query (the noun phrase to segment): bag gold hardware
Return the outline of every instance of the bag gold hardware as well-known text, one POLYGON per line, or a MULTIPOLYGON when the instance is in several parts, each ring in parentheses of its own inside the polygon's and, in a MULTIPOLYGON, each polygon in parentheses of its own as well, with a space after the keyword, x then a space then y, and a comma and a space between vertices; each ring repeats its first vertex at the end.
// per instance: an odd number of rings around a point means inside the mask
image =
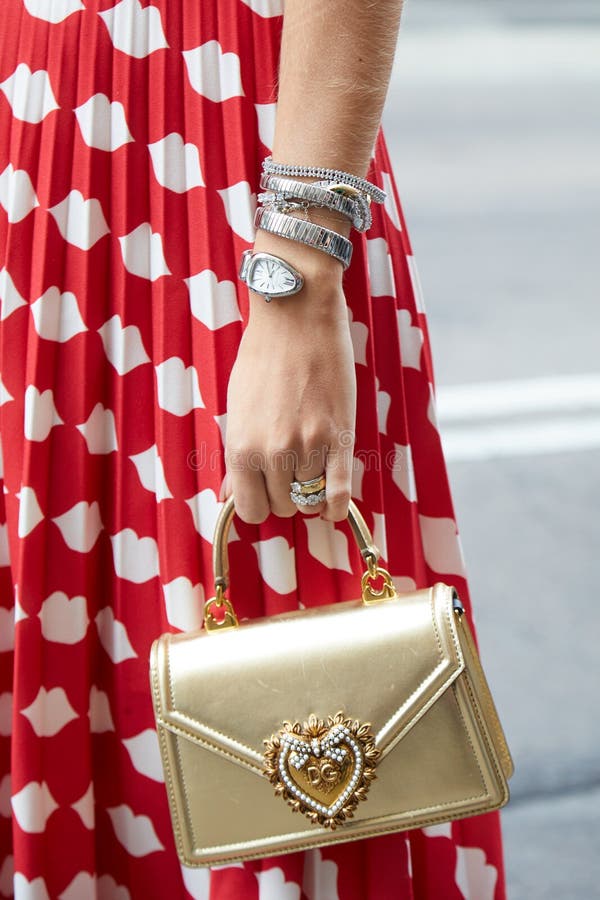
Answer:
POLYGON ((223 630, 227 628, 237 627, 239 623, 233 607, 229 599, 224 596, 223 587, 220 583, 215 586, 215 596, 207 601, 204 606, 204 622, 206 630, 210 632, 223 630), (223 610, 221 618, 216 617, 212 608, 223 610))
MULTIPOLYGON (((227 539, 234 513, 234 500, 231 496, 223 505, 215 530, 215 538, 213 544, 213 566, 215 577, 215 596, 206 602, 204 608, 204 623, 207 631, 212 632, 238 626, 239 622, 232 603, 224 594, 228 584, 228 570, 227 539), (217 620, 212 611, 214 606, 220 609, 223 605, 227 606, 223 620, 217 620)), ((349 507, 348 516, 363 558, 367 564, 367 569, 362 578, 361 589, 364 604, 393 598, 397 596, 393 581, 388 571, 378 565, 379 551, 375 545, 361 513, 351 499, 349 507), (374 588, 370 582, 383 578, 383 586, 379 589, 374 588)))
POLYGON ((397 596, 396 590, 389 572, 376 564, 373 572, 369 563, 369 567, 362 577, 361 582, 361 589, 363 602, 367 604, 384 600, 391 599, 397 596), (382 588, 375 588, 371 582, 380 580, 380 577, 383 581, 382 588))

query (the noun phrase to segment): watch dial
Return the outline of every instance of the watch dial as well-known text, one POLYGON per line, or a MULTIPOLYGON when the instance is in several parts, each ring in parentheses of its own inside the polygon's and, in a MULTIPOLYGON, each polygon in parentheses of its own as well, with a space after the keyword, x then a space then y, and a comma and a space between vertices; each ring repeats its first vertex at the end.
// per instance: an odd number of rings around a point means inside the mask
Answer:
POLYGON ((268 259, 260 259, 255 262, 252 270, 251 283, 251 287, 261 292, 275 294, 288 291, 294 287, 296 283, 296 279, 286 268, 276 261, 268 259))

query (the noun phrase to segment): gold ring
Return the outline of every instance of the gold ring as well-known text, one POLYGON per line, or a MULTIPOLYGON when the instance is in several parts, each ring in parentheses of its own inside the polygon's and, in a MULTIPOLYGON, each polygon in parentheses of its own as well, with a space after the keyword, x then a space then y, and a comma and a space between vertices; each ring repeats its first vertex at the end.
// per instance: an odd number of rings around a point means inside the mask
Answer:
POLYGON ((326 480, 325 472, 318 477, 305 481, 294 481, 290 483, 291 492, 297 495, 305 496, 319 493, 325 488, 326 480))

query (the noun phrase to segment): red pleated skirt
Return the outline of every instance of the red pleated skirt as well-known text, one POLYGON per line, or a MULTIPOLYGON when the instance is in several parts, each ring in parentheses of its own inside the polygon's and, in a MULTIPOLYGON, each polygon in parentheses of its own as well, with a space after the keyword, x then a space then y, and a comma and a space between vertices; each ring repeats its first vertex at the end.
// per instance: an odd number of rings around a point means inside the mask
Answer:
MULTIPOLYGON (((181 868, 176 856, 147 680, 150 644, 161 632, 196 629, 211 589, 211 539, 224 474, 223 447, 227 381, 248 312, 247 288, 236 278, 241 252, 253 243, 253 219, 261 162, 271 149, 282 20, 282 0, 5 0, 0 15, 0 437, 3 464, 0 509, 0 891, 2 897, 241 900, 488 900, 505 898, 498 816, 494 815, 211 871, 181 868)), ((353 232, 354 258, 344 277, 358 378, 357 442, 353 492, 400 590, 451 580, 468 605, 468 591, 435 414, 432 366, 419 280, 382 131, 367 175, 389 193, 384 207, 373 204, 374 224, 366 236, 353 232)), ((237 522, 230 548, 234 600, 240 614, 251 617, 358 596, 361 563, 347 524, 302 517, 271 518, 258 527, 237 522)))

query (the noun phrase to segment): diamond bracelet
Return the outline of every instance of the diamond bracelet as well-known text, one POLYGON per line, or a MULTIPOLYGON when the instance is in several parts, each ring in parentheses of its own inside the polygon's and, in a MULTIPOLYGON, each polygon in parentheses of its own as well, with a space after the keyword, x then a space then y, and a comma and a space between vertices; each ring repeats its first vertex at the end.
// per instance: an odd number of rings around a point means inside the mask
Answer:
POLYGON ((339 170, 312 166, 290 165, 273 162, 272 156, 267 156, 262 163, 262 168, 265 173, 281 175, 301 176, 332 179, 356 188, 370 196, 374 202, 383 203, 387 197, 386 192, 364 178, 339 170))

